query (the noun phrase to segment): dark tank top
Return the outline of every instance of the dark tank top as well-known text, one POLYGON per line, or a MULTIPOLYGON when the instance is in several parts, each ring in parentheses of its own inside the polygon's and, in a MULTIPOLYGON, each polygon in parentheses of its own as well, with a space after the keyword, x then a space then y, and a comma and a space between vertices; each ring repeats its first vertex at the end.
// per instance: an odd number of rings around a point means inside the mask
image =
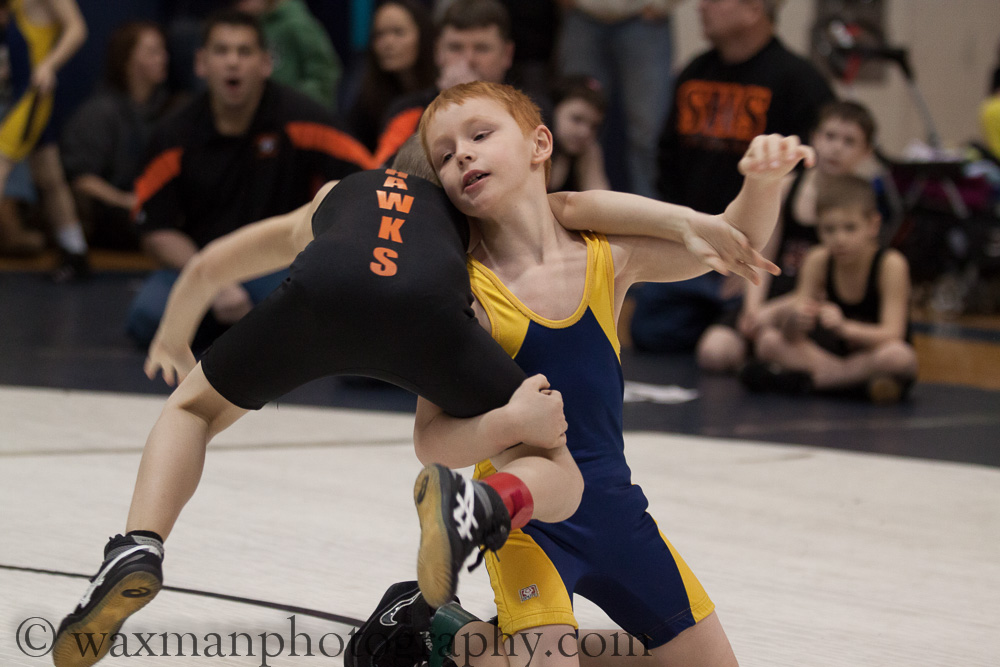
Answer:
POLYGON ((828 258, 826 277, 828 300, 841 308, 845 318, 859 322, 876 323, 880 321, 881 298, 878 286, 878 281, 885 249, 881 247, 874 256, 869 268, 869 273, 863 297, 859 302, 853 303, 846 302, 838 292, 834 283, 834 262, 832 257, 828 258))

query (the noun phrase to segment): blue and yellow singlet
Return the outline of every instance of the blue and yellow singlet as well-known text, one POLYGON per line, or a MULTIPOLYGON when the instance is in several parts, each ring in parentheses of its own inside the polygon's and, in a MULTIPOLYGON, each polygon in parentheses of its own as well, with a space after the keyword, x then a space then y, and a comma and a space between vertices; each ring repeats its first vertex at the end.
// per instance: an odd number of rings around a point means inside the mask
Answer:
MULTIPOLYGON (((501 629, 508 634, 547 624, 577 625, 572 610, 571 595, 577 592, 600 606, 613 620, 652 648, 663 644, 710 613, 715 607, 693 574, 662 534, 647 510, 648 503, 640 487, 633 484, 625 457, 622 428, 623 380, 614 315, 614 269, 610 245, 602 235, 583 233, 588 255, 585 291, 576 311, 565 320, 549 320, 531 311, 483 264, 470 258, 469 269, 474 294, 488 315, 492 335, 528 375, 542 372, 562 395, 568 424, 567 443, 586 483, 580 507, 570 519, 555 525, 532 521, 522 530, 514 531, 502 550, 486 559, 496 598, 501 629)), ((495 471, 488 461, 476 466, 476 476, 481 479, 495 471)))

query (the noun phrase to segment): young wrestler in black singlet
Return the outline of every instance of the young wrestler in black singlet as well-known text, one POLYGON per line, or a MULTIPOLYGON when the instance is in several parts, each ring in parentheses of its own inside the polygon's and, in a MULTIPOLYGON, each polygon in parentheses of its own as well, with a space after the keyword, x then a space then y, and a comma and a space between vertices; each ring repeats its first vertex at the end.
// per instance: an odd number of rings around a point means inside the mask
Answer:
POLYGON ((453 206, 440 188, 421 178, 388 170, 374 170, 350 175, 332 188, 311 219, 315 239, 293 262, 288 279, 275 292, 216 342, 201 362, 210 384, 234 405, 253 410, 309 381, 326 375, 347 374, 365 375, 388 381, 427 398, 455 417, 473 416, 504 405, 524 379, 524 374, 478 323, 473 314, 465 255, 469 234, 468 220, 453 206))

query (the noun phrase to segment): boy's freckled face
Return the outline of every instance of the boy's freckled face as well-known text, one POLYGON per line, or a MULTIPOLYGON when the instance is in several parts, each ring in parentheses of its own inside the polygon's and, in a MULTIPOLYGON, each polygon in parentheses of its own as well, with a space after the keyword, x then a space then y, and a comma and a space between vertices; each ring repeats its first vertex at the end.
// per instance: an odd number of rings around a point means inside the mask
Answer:
POLYGON ((823 173, 834 175, 850 174, 854 172, 863 160, 869 156, 870 150, 863 131, 857 123, 835 117, 831 117, 824 121, 813 134, 812 143, 817 155, 817 165, 823 173))
POLYGON ((484 98, 472 98, 459 105, 451 105, 439 111, 428 125, 427 134, 429 157, 446 193, 462 212, 474 217, 481 217, 489 212, 498 201, 528 173, 530 161, 530 143, 513 118, 500 104, 484 98))

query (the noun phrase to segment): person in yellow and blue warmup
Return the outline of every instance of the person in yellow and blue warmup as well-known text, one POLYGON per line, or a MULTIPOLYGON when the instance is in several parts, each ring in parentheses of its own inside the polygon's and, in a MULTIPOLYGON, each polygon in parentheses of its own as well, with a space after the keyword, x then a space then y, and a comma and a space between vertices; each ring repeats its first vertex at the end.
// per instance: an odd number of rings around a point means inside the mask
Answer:
MULTIPOLYGON (((9 53, 13 102, 0 122, 0 183, 5 183, 15 164, 27 158, 61 253, 60 263, 52 277, 60 282, 88 276, 87 244, 61 164, 55 135, 50 124, 57 72, 83 44, 87 35, 86 24, 74 0, 9 0, 7 6, 9 13, 6 36, 9 53)), ((9 243, 24 235, 25 230, 5 229, 3 235, 9 243)))

